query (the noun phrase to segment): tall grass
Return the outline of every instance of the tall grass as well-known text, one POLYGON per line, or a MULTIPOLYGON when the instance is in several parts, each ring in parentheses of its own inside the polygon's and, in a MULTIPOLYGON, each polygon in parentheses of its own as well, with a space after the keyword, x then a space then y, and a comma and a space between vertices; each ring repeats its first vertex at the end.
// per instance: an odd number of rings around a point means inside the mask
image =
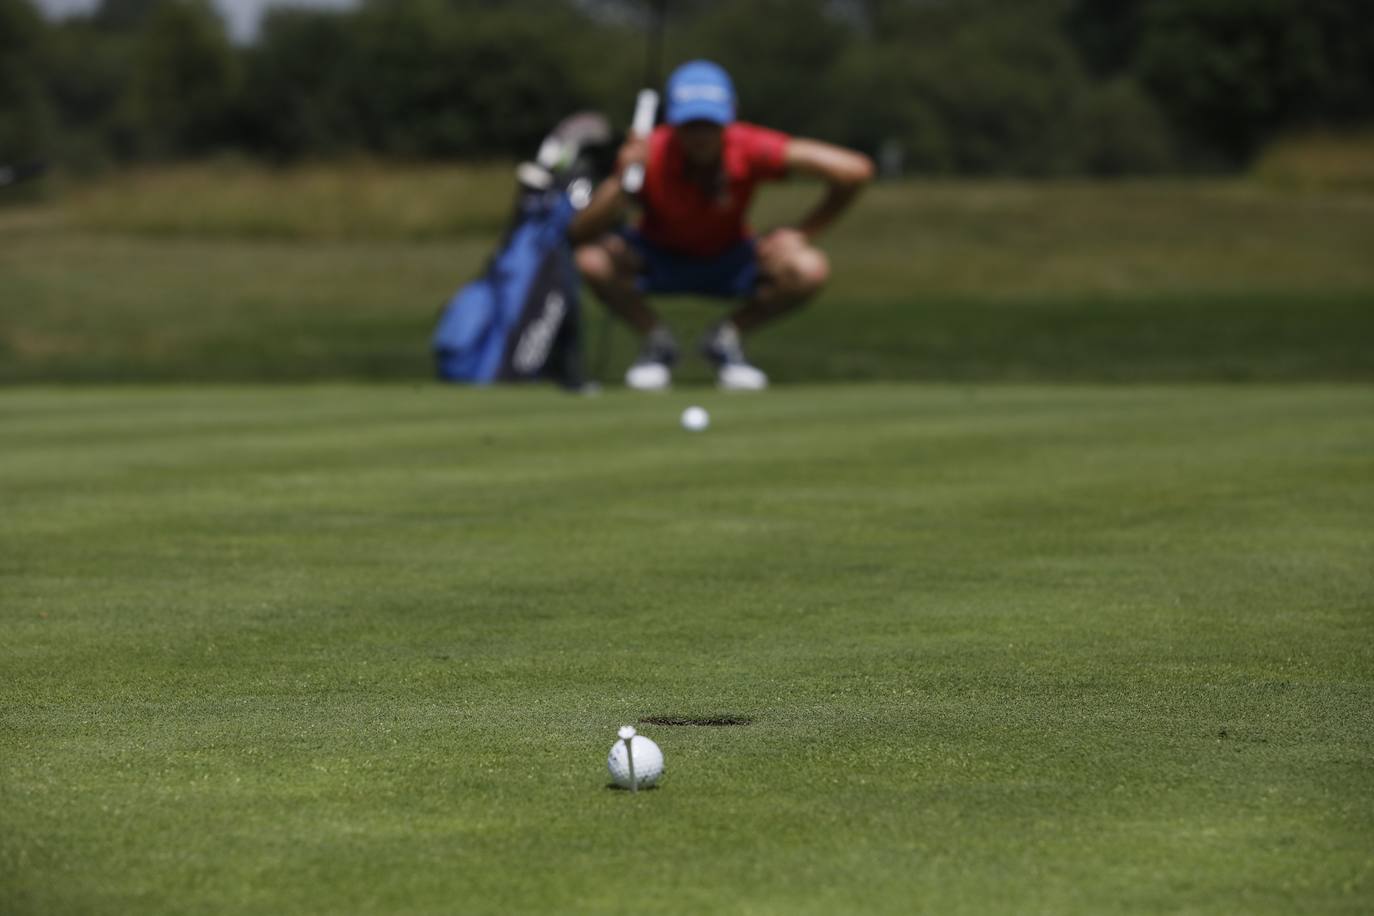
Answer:
POLYGON ((1314 132, 1288 137, 1275 144, 1261 157, 1254 170, 1256 177, 1265 183, 1280 187, 1307 189, 1353 189, 1374 190, 1374 128, 1361 131, 1340 133, 1328 131, 1314 132))
POLYGON ((512 195, 511 168, 506 165, 402 165, 361 162, 273 169, 237 162, 217 162, 132 171, 94 183, 74 185, 63 195, 62 208, 69 223, 77 229, 145 235, 287 239, 418 239, 496 231, 506 218, 512 195))
MULTIPOLYGON (((834 266, 832 282, 814 306, 751 342, 752 352, 777 380, 934 378, 1039 380, 1374 379, 1368 342, 1374 330, 1374 193, 1357 187, 1296 191, 1255 180, 1122 182, 907 182, 878 184, 821 241, 834 266)), ((424 346, 438 306, 481 268, 507 216, 514 181, 507 167, 320 165, 277 171, 221 163, 142 172, 66 189, 55 204, 0 211, 0 380, 422 378, 431 372, 424 346)), ((818 200, 819 188, 798 181, 766 188, 754 213, 758 229, 794 221, 818 200)), ((660 301, 666 317, 687 340, 721 313, 718 302, 660 301)), ((597 333, 591 349, 603 378, 615 378, 635 348, 629 333, 597 333)), ((689 359, 679 377, 685 382, 706 380, 705 367, 689 359)))
MULTIPOLYGON (((849 295, 888 300, 919 292, 967 293, 1171 293, 1179 290, 1230 291, 1261 288, 1374 288, 1374 269, 1362 252, 1374 227, 1374 193, 1318 184, 1298 199, 1269 181, 1015 182, 1011 181, 905 182, 876 185, 824 240, 849 295)), ((509 165, 393 165, 364 161, 273 170, 235 161, 136 171, 66 188, 51 213, 77 234, 214 240, 415 242, 460 238, 493 244, 509 215, 514 181, 509 165)), ((753 217, 758 230, 795 221, 819 199, 819 188, 801 181, 765 187, 753 217)), ((1318 147, 1295 149, 1290 160, 1276 149, 1272 169, 1291 160, 1317 173, 1318 147)), ((9 211, 0 229, 37 217, 9 211)), ((1328 174, 1334 176, 1342 159, 1332 148, 1328 174)), ((1366 163, 1374 191, 1374 159, 1366 163)))
MULTIPOLYGON (((60 187, 55 195, 65 222, 77 230, 164 237, 350 240, 373 239, 418 240, 498 232, 507 217, 513 194, 510 164, 397 164, 363 160, 272 169, 238 159, 135 170, 60 187)), ((1106 192, 1091 183, 1036 184, 984 181, 948 183, 913 182, 870 193, 862 208, 864 216, 901 235, 904 228, 920 224, 931 206, 960 220, 982 220, 996 240, 1018 231, 1017 218, 1097 223, 1103 218, 1125 224, 1155 224, 1162 206, 1195 211, 1206 221, 1215 209, 1216 191, 1246 194, 1246 181, 1201 183, 1133 182, 1106 192)), ((1265 189, 1341 193, 1374 191, 1374 131, 1351 133, 1313 133, 1288 137, 1271 147, 1253 169, 1251 193, 1265 189)), ((794 186, 766 194, 759 221, 764 225, 789 220, 811 191, 794 186)))

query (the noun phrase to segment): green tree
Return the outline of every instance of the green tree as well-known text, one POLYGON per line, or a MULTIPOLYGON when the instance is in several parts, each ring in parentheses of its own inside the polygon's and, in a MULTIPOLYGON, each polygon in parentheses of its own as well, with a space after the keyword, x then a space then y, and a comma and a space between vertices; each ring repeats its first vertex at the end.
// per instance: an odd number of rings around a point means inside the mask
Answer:
POLYGON ((912 65, 911 49, 902 42, 880 42, 864 39, 852 42, 830 72, 834 102, 816 131, 818 137, 858 148, 878 157, 880 166, 902 168, 925 174, 945 174, 955 170, 956 150, 944 119, 934 104, 922 70, 912 65), (896 162, 888 162, 890 154, 898 157, 896 162))
POLYGON ((1073 172, 1102 177, 1160 173, 1178 165, 1174 136, 1163 113, 1153 98, 1129 76, 1120 76, 1112 80, 1091 85, 1073 113, 1066 141, 1073 172))
POLYGON ((1299 98, 1295 113, 1296 120, 1341 124, 1368 122, 1374 118, 1374 50, 1374 5, 1364 0, 1310 0, 1303 6, 1304 14, 1317 24, 1321 37, 1321 63, 1310 91, 1299 98))
POLYGON ((0 0, 0 166, 44 157, 48 155, 52 138, 53 115, 42 78, 45 67, 43 56, 46 36, 44 25, 28 0, 0 0))
POLYGON ((158 158, 203 154, 231 141, 238 65, 223 25, 206 0, 162 0, 140 27, 134 60, 129 103, 145 152, 158 158))
POLYGON ((687 40, 679 45, 684 57, 705 57, 716 60, 730 72, 736 84, 741 117, 762 122, 779 129, 805 134, 826 133, 834 122, 833 115, 846 100, 837 95, 829 72, 838 65, 852 32, 844 22, 828 15, 823 0, 738 0, 706 9, 689 22, 687 40))
POLYGON ((111 159, 129 159, 138 152, 137 128, 132 120, 128 97, 137 42, 134 33, 113 33, 97 27, 90 18, 75 18, 55 24, 51 30, 48 45, 47 87, 57 113, 60 157, 65 164, 81 170, 97 168, 111 159))
POLYGON ((1320 22, 1310 15, 1305 0, 1159 0, 1147 10, 1147 23, 1138 66, 1144 80, 1174 120, 1202 151, 1214 150, 1228 165, 1242 164, 1283 125, 1293 122, 1309 105, 1310 96, 1319 89, 1325 77, 1325 42, 1320 22))
POLYGON ((1068 38, 1073 42, 1090 72, 1099 77, 1112 78, 1130 71, 1136 61, 1144 30, 1144 12, 1151 0, 1073 0, 1063 16, 1063 27, 1068 38))
POLYGON ((449 0, 373 0, 351 21, 360 41, 357 68, 351 79, 354 103, 365 144, 378 152, 410 157, 457 156, 527 153, 549 127, 566 114, 596 102, 586 75, 597 68, 587 54, 583 32, 591 25, 565 4, 544 5, 537 16, 518 3, 513 6, 449 0))
POLYGON ((363 148, 364 141, 357 101, 358 92, 369 83, 361 58, 361 33, 345 15, 304 9, 281 8, 270 11, 263 21, 256 46, 247 51, 243 100, 245 140, 251 147, 279 159, 336 155, 363 148))
POLYGON ((1080 166, 1075 134, 1077 118, 1092 85, 1059 25, 1060 3, 1017 4, 998 0, 967 0, 963 3, 910 4, 888 12, 890 30, 874 35, 875 42, 906 53, 905 72, 895 70, 885 81, 892 87, 888 96, 909 107, 916 98, 941 124, 949 168, 962 173, 1003 173, 1029 175, 1054 175, 1075 172, 1080 166))
POLYGON ((145 24, 164 0, 101 0, 91 17, 91 21, 99 30, 113 32, 124 31, 129 32, 136 31, 145 24))

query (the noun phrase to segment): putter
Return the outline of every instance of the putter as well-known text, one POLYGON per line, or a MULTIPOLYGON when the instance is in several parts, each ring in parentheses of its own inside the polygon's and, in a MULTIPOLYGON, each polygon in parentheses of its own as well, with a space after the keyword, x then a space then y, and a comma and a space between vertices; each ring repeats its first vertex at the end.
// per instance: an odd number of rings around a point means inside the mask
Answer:
MULTIPOLYGON (((657 112, 659 97, 655 90, 646 88, 640 90, 637 97, 631 131, 636 137, 647 137, 652 131, 657 112)), ((642 189, 644 174, 644 163, 633 163, 626 169, 622 184, 626 192, 636 195, 642 189)))

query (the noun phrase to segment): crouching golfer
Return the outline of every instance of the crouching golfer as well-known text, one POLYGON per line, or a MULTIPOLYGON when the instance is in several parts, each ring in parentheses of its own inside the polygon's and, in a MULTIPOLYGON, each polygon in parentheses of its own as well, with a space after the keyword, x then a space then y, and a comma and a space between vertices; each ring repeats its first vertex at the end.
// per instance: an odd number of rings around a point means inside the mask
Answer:
POLYGON ((872 161, 858 152, 736 121, 734 89, 727 72, 709 61, 695 61, 679 66, 666 83, 665 122, 647 138, 631 136, 619 152, 616 174, 601 184, 571 227, 579 271, 606 306, 643 336, 640 353, 625 375, 629 388, 658 391, 668 386, 679 349, 671 331, 645 301, 648 295, 694 294, 742 301, 733 313, 709 330, 701 342, 701 353, 715 365, 720 387, 753 391, 767 387, 767 375, 746 360, 740 338, 806 302, 826 283, 829 262, 812 240, 847 208, 872 175, 872 161), (793 227, 777 228, 755 239, 745 221, 756 184, 781 178, 794 171, 818 177, 828 185, 821 201, 793 227), (622 187, 621 176, 632 163, 644 163, 644 182, 638 198, 643 212, 638 228, 618 230, 631 197, 622 187))

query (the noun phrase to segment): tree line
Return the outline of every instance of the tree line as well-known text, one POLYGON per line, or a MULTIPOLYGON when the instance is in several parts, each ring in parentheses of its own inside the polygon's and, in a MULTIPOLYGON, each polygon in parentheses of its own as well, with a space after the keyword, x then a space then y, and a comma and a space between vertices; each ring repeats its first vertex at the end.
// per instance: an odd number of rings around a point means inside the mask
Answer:
POLYGON ((542 133, 566 113, 590 107, 625 122, 635 89, 646 79, 646 47, 656 4, 667 9, 664 63, 705 56, 725 64, 737 81, 743 118, 864 149, 892 168, 920 174, 1111 175, 1239 168, 1282 131, 1367 124, 1374 116, 1374 7, 1368 0, 668 0, 367 0, 345 12, 283 7, 268 12, 252 45, 233 45, 208 0, 104 0, 87 16, 48 22, 28 0, 0 0, 0 164, 43 158, 74 168, 201 157, 231 151, 278 162, 363 155, 409 159, 478 159, 529 155, 542 133))

